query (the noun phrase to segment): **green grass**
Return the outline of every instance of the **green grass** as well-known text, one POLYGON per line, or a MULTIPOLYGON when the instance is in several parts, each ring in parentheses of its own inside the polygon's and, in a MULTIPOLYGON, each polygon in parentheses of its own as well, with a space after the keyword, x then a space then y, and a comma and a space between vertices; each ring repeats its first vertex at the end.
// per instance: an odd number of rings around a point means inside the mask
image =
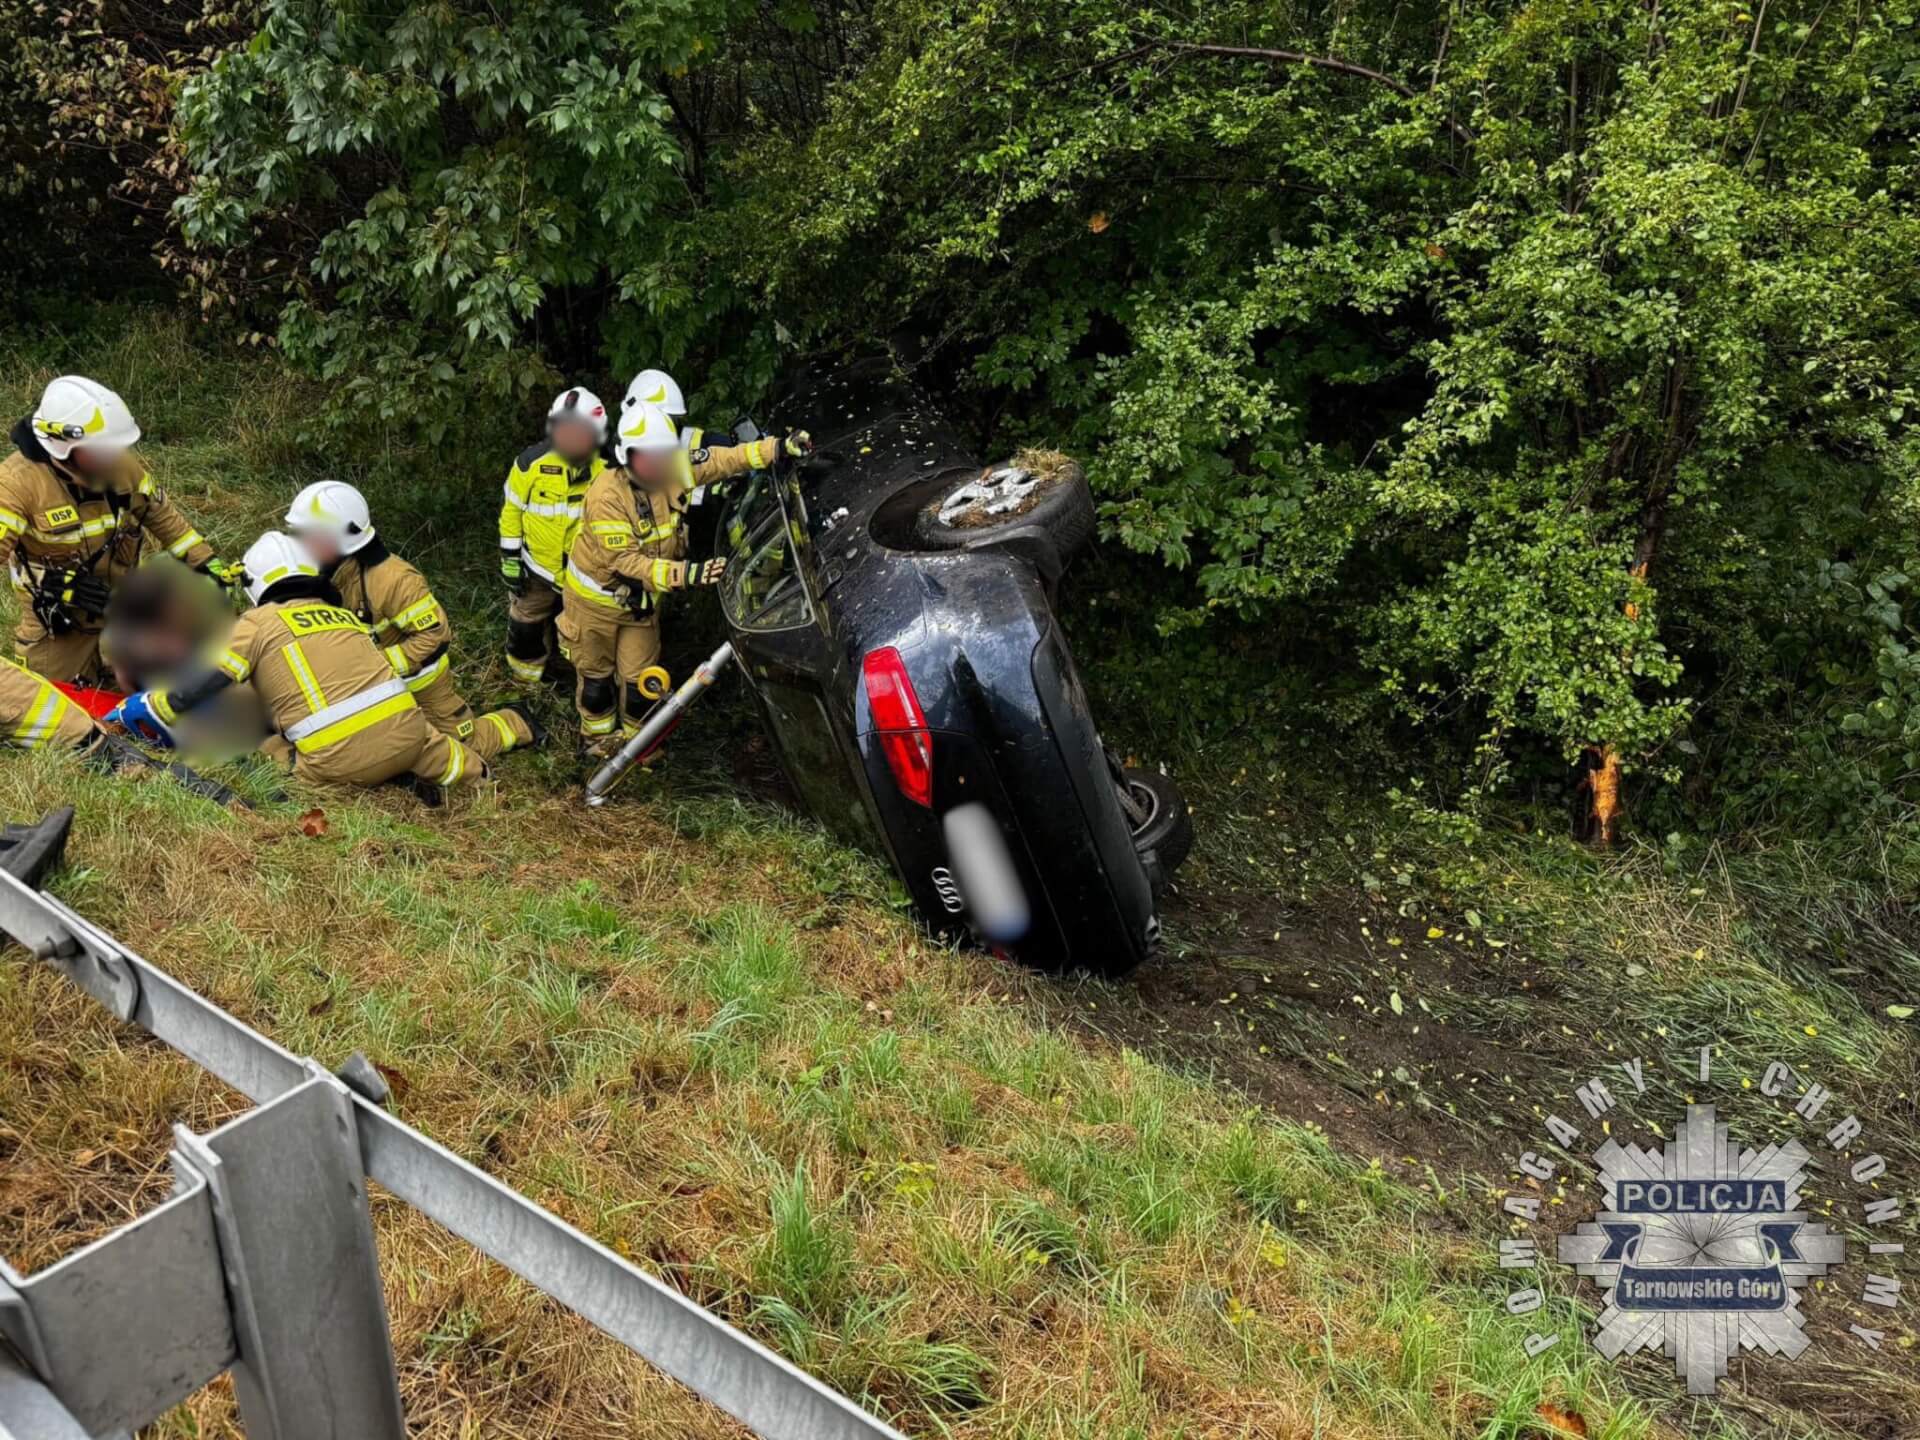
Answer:
MULTIPOLYGON (((401 1115, 916 1434, 1051 1440, 1155 1436, 1524 1437, 1548 1401, 1616 1440, 1663 1434, 1676 1386, 1656 1362, 1616 1370, 1576 1338, 1580 1313, 1561 1281, 1544 1317, 1509 1318, 1493 1253, 1495 1175, 1428 1185, 1162 1058, 1088 1041, 1056 1017, 1065 987, 932 944, 910 925, 886 870, 731 784, 724 753, 749 733, 724 703, 694 717, 670 771, 596 813, 575 803, 568 766, 554 756, 510 758, 497 789, 427 813, 401 794, 300 794, 251 814, 223 814, 160 781, 102 779, 52 754, 0 762, 0 800, 11 817, 76 802, 81 816, 59 894, 137 949, 292 1049, 336 1065, 358 1048, 384 1068, 401 1115), (1565 1337, 1541 1362, 1524 1361, 1520 1337, 1544 1325, 1565 1337), (327 833, 306 837, 297 816, 324 807, 327 833)), ((1405 820, 1353 842, 1259 803, 1196 756, 1205 881, 1307 904, 1379 891, 1396 919, 1545 948, 1584 936, 1567 1000, 1578 1029, 1721 1025, 1740 1065, 1771 1048, 1888 1085, 1912 1051, 1803 950, 1759 948, 1739 903, 1712 890, 1681 909, 1663 856, 1593 857, 1451 839, 1405 820), (1605 1009, 1631 952, 1649 979, 1633 1010, 1605 1009), (1678 961, 1698 935, 1715 962, 1704 970, 1678 961)), ((123 390, 153 437, 145 458, 226 554, 235 556, 299 485, 324 473, 363 484, 394 546, 422 563, 458 618, 457 674, 472 699, 503 694, 498 587, 488 573, 499 454, 312 454, 295 436, 309 393, 258 355, 235 356, 154 315, 109 313, 80 335, 0 343, 0 413, 18 413, 54 369, 87 369, 123 390)), ((191 1066, 142 1041, 16 953, 0 972, 0 1250, 31 1271, 161 1196, 171 1122, 208 1126, 241 1104, 191 1066)), ((405 1397, 418 1435, 595 1437, 729 1434, 713 1413, 397 1205, 375 1207, 405 1397)), ((1426 998, 1448 1025, 1538 1041, 1541 1016, 1497 993, 1436 990, 1426 998)), ((237 1434, 228 1396, 212 1391, 157 1428, 167 1437, 237 1434)), ((1290 1065, 1337 1047, 1338 1020, 1306 1013, 1290 1065)), ((1835 893, 1803 915, 1817 945, 1861 897, 1835 893)), ((1820 1434, 1798 1411, 1753 1411, 1756 1435, 1820 1434)), ((1692 1419, 1692 1434, 1741 1434, 1734 1412, 1692 1419)), ((1454 1106, 1463 1126, 1493 1127, 1491 1108, 1454 1106)))

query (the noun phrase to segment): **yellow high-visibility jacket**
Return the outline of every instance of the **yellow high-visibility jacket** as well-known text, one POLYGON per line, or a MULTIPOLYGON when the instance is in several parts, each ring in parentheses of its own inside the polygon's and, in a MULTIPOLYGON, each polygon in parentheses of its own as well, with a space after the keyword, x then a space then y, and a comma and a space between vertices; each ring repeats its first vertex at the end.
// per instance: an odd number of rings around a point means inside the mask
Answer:
POLYGON ((586 464, 572 464, 544 440, 522 452, 507 476, 499 519, 499 540, 503 555, 519 558, 533 574, 558 587, 569 549, 578 529, 586 492, 593 480, 609 467, 607 461, 597 452, 586 464))

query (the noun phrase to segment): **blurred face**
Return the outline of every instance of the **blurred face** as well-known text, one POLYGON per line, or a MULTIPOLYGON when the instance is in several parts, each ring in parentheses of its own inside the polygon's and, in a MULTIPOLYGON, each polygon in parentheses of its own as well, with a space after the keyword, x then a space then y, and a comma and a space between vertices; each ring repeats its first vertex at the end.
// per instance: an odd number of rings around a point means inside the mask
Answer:
POLYGON ((331 534, 318 530, 296 531, 296 537, 317 565, 324 569, 334 566, 343 556, 338 542, 331 534))
POLYGON ((124 449, 117 447, 87 446, 73 448, 68 462, 81 474, 91 477, 103 475, 112 469, 126 453, 124 449))
POLYGON ((551 437, 555 449, 569 461, 576 464, 587 460, 599 446, 595 429, 588 423, 574 418, 554 424, 551 437))
POLYGON ((211 587, 180 565, 171 562, 142 565, 115 590, 107 616, 107 629, 116 675, 124 689, 145 689, 163 684, 231 625, 232 617, 211 587))
POLYGON ((668 491, 678 486, 680 451, 676 450, 634 451, 628 457, 628 470, 635 481, 644 488, 653 491, 668 491))

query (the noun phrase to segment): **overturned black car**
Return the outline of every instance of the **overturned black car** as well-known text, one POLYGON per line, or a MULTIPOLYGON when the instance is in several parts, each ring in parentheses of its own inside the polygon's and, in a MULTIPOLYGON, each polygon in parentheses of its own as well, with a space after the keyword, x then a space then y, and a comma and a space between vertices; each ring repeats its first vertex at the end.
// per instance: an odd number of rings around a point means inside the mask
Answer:
POLYGON ((779 478, 760 473, 730 501, 721 523, 730 562, 720 601, 734 647, 792 785, 815 815, 844 838, 889 856, 920 910, 937 929, 967 932, 1001 953, 1043 969, 1123 974, 1145 959, 1159 938, 1158 898, 1191 844, 1190 816, 1176 785, 1161 774, 1123 768, 1101 742, 1082 684, 1053 614, 1052 596, 1065 563, 1093 534, 1093 506, 1080 468, 1060 456, 983 468, 889 362, 873 360, 798 379, 780 408, 782 419, 812 430, 818 450, 802 467, 779 478))

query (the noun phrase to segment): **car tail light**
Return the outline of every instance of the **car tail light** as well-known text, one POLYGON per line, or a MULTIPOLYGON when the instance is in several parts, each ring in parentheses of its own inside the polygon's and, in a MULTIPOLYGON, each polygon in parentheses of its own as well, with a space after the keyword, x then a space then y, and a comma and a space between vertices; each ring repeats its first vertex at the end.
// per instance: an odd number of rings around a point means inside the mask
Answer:
POLYGON ((868 652, 863 663, 863 677, 875 731, 885 758, 901 793, 912 802, 931 809, 933 745, 918 698, 899 652, 891 646, 868 652))

